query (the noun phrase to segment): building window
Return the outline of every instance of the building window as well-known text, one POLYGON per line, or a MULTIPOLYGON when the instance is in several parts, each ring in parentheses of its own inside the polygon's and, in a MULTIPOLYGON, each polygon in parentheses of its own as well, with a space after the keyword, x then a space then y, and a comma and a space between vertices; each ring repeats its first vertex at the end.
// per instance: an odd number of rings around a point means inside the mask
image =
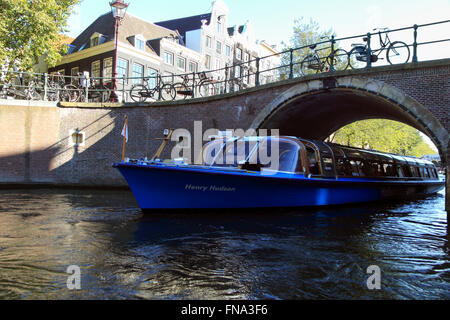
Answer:
POLYGON ((189 72, 197 72, 198 68, 198 67, 197 63, 193 62, 189 62, 189 72))
POLYGON ((245 53, 244 56, 244 61, 246 62, 250 60, 250 55, 247 53, 245 53))
POLYGON ((216 66, 215 67, 216 69, 220 69, 221 67, 221 61, 218 57, 216 60, 216 66))
POLYGON ((212 42, 211 37, 207 36, 206 39, 206 47, 211 48, 211 46, 212 42))
POLYGON ((177 65, 180 70, 186 71, 186 59, 181 57, 178 57, 177 65))
POLYGON ((219 54, 223 53, 222 52, 222 43, 218 41, 216 43, 216 52, 219 54))
POLYGON ((95 37, 90 39, 90 47, 93 47, 98 45, 99 43, 99 36, 97 36, 95 37))
POLYGON ((103 73, 104 83, 110 82, 112 78, 112 57, 111 57, 103 60, 103 73))
POLYGON ((225 52, 227 57, 230 57, 231 53, 231 47, 227 45, 226 47, 226 51, 225 52))
POLYGON ((241 77, 241 66, 236 66, 235 69, 235 78, 237 78, 241 77))
POLYGON ((221 22, 217 22, 217 32, 220 34, 222 31, 222 26, 221 22))
POLYGON ((117 74, 118 78, 123 78, 123 77, 127 78, 128 76, 128 61, 120 58, 118 58, 117 65, 117 74))
POLYGON ((242 50, 240 48, 236 48, 236 59, 241 60, 242 60, 242 50))
POLYGON ((98 60, 96 61, 94 61, 91 65, 91 77, 94 78, 100 78, 100 61, 98 60))
POLYGON ((164 62, 170 65, 174 65, 174 57, 173 53, 172 53, 165 51, 164 54, 164 62))
POLYGON ((149 77, 148 82, 149 88, 152 89, 156 87, 156 84, 157 80, 156 80, 158 72, 157 70, 151 68, 147 68, 147 76, 149 77))
POLYGON ((139 39, 135 39, 135 44, 136 48, 138 48, 140 50, 144 51, 145 49, 145 42, 143 40, 139 39))
POLYGON ((140 64, 136 63, 133 63, 132 74, 132 78, 133 78, 132 82, 135 84, 141 84, 144 76, 144 66, 140 64))
POLYGON ((211 56, 207 55, 205 57, 205 67, 208 69, 212 68, 211 67, 211 56))

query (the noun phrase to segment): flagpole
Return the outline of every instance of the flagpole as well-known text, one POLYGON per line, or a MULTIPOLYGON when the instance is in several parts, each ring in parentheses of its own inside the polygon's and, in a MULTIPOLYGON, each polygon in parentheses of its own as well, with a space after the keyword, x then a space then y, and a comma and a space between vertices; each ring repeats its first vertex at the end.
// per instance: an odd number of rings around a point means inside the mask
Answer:
POLYGON ((122 157, 122 161, 124 161, 125 157, 125 152, 127 140, 127 134, 128 130, 127 125, 127 115, 125 115, 125 122, 124 127, 122 131, 122 133, 126 133, 124 134, 123 135, 123 142, 122 157))

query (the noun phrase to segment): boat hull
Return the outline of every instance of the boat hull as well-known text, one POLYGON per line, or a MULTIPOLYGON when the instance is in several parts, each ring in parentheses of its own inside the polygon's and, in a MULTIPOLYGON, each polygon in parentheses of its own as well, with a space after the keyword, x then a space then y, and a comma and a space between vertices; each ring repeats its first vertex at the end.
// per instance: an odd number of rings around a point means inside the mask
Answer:
POLYGON ((391 181, 355 178, 330 179, 308 178, 298 175, 279 173, 270 176, 255 172, 248 172, 240 170, 227 170, 190 166, 145 165, 121 163, 113 165, 122 173, 142 210, 175 209, 203 209, 291 207, 306 207, 335 205, 365 202, 430 194, 437 192, 444 187, 444 182, 439 180, 421 181, 391 181))

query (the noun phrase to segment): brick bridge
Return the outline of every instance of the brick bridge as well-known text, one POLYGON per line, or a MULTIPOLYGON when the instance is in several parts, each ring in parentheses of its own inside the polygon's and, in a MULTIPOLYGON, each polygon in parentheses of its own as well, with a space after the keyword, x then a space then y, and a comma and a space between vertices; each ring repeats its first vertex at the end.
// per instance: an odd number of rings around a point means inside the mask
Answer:
POLYGON ((302 136, 306 138, 323 139, 341 127, 358 120, 374 118, 382 118, 400 121, 418 129, 430 137, 436 145, 447 168, 447 210, 450 210, 449 180, 450 168, 449 122, 450 100, 450 59, 440 60, 402 65, 377 67, 363 70, 349 70, 303 77, 279 82, 219 96, 172 102, 158 102, 150 104, 101 104, 63 103, 59 105, 37 102, 32 105, 19 105, 17 101, 0 101, 0 125, 3 130, 0 154, 0 183, 16 183, 20 184, 39 183, 65 185, 122 186, 126 183, 117 172, 111 168, 111 162, 120 160, 121 148, 121 132, 125 113, 128 117, 130 137, 126 156, 139 158, 152 155, 160 143, 153 138, 161 137, 163 128, 185 128, 194 133, 194 121, 202 121, 203 130, 214 128, 222 130, 238 128, 278 128, 281 134, 302 136), (83 144, 73 146, 71 134, 78 129, 84 136, 83 144))

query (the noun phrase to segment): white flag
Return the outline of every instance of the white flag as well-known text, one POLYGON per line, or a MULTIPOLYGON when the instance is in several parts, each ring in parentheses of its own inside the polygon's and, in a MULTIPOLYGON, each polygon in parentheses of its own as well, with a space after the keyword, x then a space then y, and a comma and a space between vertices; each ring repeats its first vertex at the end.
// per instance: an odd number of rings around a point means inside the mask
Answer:
POLYGON ((121 135, 125 137, 126 142, 128 142, 128 134, 127 121, 125 121, 125 123, 121 133, 121 135))

